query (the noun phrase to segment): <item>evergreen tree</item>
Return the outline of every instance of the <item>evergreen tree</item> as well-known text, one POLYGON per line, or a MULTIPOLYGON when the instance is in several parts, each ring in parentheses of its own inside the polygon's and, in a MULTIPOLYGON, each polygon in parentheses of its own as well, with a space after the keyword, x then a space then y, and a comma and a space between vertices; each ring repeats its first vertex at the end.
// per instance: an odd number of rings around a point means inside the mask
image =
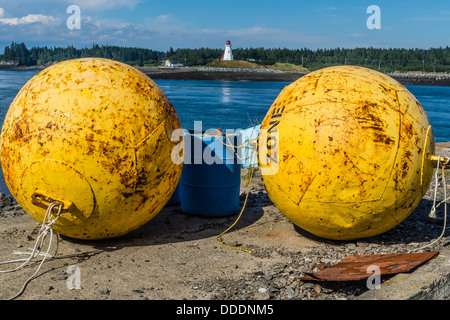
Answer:
MULTIPOLYGON (((298 49, 276 48, 238 48, 232 50, 236 60, 251 60, 269 66, 277 63, 290 63, 303 66, 312 71, 324 67, 336 65, 354 65, 367 67, 386 72, 402 71, 450 72, 450 47, 441 48, 419 49, 409 49, 393 48, 383 49, 370 47, 349 49, 342 48, 313 50, 305 48, 298 49)), ((0 60, 15 63, 22 66, 45 65, 69 59, 88 57, 99 57, 111 59, 138 66, 157 65, 164 59, 176 60, 187 66, 205 65, 221 58, 224 49, 205 48, 193 49, 173 49, 172 47, 166 52, 157 51, 149 49, 112 46, 100 46, 94 42, 91 48, 77 49, 73 46, 61 47, 35 47, 28 49, 25 44, 12 42, 9 46, 5 47, 3 55, 0 55, 0 60)))

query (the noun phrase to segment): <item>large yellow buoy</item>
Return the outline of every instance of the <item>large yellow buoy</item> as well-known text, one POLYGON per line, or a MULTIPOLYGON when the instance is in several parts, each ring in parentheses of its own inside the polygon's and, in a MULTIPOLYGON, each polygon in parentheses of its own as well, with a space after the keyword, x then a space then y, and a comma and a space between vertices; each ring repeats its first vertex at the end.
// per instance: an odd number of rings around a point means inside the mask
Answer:
POLYGON ((143 225, 154 217, 169 200, 176 187, 181 174, 182 165, 172 163, 171 150, 178 142, 171 141, 171 133, 180 127, 180 121, 174 108, 166 96, 151 79, 131 66, 106 59, 86 58, 62 62, 47 68, 32 78, 20 91, 10 106, 4 122, 1 134, 1 162, 6 184, 18 202, 33 218, 42 223, 47 207, 53 202, 63 205, 62 211, 53 228, 57 232, 70 237, 82 239, 102 239, 120 236, 143 225))
POLYGON ((341 66, 322 69, 308 74, 285 88, 274 102, 262 123, 259 138, 259 164, 266 189, 272 201, 289 220, 310 233, 325 238, 337 240, 350 240, 377 235, 388 231, 407 217, 420 202, 430 183, 434 166, 432 160, 435 148, 434 136, 426 114, 420 104, 406 88, 393 79, 381 73, 361 67, 341 66))

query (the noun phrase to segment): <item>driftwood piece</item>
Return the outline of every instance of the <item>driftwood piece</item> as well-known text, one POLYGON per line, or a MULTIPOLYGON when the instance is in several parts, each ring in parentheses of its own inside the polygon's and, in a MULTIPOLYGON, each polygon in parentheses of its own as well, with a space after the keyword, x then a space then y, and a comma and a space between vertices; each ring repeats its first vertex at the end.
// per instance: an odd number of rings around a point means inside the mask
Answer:
POLYGON ((320 270, 314 273, 305 272, 304 275, 300 280, 327 281, 349 281, 366 279, 372 275, 369 267, 374 265, 378 267, 381 275, 392 274, 407 272, 425 263, 436 256, 440 252, 436 251, 431 252, 417 253, 394 254, 359 255, 346 257, 335 265, 325 264, 319 264, 315 266, 320 270))

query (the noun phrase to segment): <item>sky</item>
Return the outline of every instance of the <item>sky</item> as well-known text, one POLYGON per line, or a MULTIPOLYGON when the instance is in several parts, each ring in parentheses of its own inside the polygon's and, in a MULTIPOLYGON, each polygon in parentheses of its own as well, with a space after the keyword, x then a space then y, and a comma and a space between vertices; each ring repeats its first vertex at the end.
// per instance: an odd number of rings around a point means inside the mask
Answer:
POLYGON ((0 0, 0 52, 13 41, 25 43, 29 48, 33 46, 64 46, 72 45, 78 48, 89 47, 93 44, 148 48, 165 52, 171 48, 223 48, 229 38, 234 48, 259 47, 296 49, 376 47, 381 48, 434 48, 450 46, 450 0, 340 0, 276 0, 245 1, 241 0, 175 0, 171 1, 135 0, 0 0), (366 11, 371 4, 379 7, 379 15, 374 11, 366 11), (77 5, 78 11, 68 10, 70 5, 77 5), (380 28, 372 28, 377 23, 380 28), (371 29, 367 23, 368 19, 371 24, 371 29))

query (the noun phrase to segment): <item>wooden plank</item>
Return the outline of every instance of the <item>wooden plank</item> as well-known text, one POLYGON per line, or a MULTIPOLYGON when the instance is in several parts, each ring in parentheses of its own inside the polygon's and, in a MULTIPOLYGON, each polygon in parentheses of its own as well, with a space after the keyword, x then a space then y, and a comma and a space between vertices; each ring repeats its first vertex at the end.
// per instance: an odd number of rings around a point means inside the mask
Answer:
POLYGON ((393 274, 407 272, 425 263, 436 256, 440 252, 437 251, 418 253, 394 254, 359 255, 346 257, 335 265, 325 264, 319 264, 315 266, 320 270, 315 273, 305 272, 303 277, 299 280, 326 281, 348 281, 365 279, 372 275, 372 272, 368 272, 368 267, 374 265, 380 267, 380 275, 393 274))

